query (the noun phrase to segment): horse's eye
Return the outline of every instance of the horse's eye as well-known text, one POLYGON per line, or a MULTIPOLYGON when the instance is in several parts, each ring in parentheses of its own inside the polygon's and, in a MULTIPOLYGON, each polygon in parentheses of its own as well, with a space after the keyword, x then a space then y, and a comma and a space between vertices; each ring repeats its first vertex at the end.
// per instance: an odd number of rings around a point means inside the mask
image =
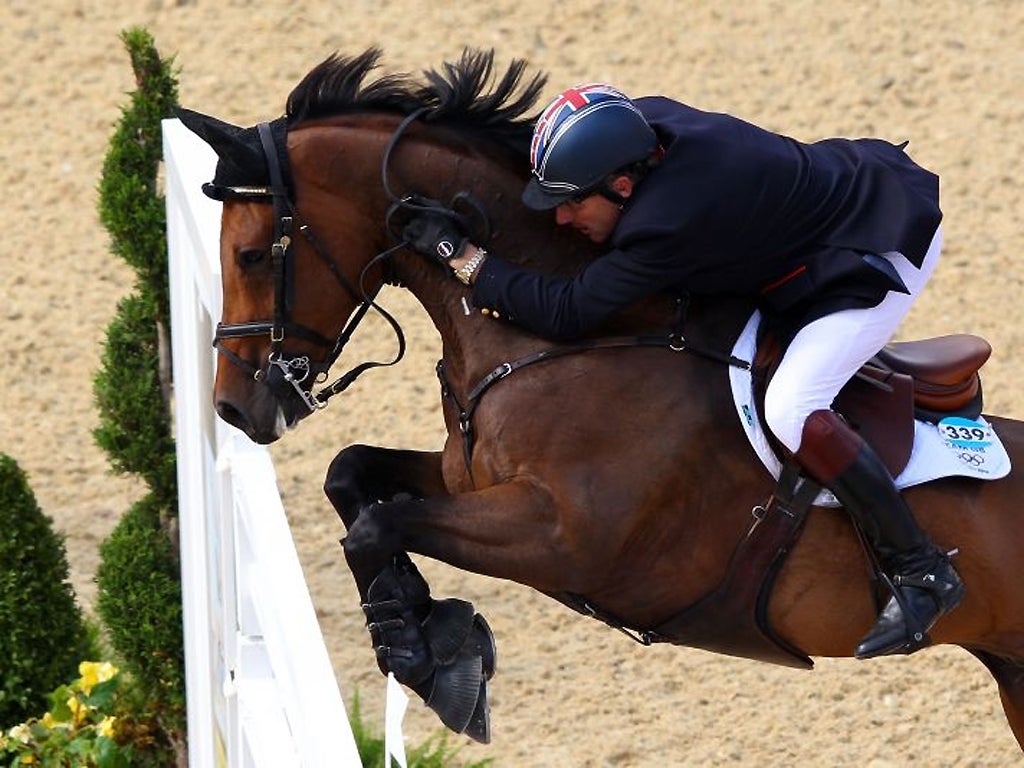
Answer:
POLYGON ((258 249, 246 249, 239 252, 239 261, 242 267, 251 267, 259 264, 265 259, 265 252, 258 249))

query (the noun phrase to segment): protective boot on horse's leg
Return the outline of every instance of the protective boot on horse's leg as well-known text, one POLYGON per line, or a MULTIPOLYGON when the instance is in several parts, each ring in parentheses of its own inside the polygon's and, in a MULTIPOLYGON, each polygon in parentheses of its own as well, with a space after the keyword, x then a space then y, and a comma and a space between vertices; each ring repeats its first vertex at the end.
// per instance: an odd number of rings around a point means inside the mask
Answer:
POLYGON ((487 623, 469 602, 452 598, 437 600, 430 597, 430 588, 406 553, 402 552, 394 556, 392 564, 377 575, 367 589, 363 608, 379 667, 384 674, 393 673, 397 681, 412 688, 449 728, 483 743, 490 741, 488 683, 494 672, 496 654, 493 635, 487 623))
POLYGON ((860 527, 891 581, 893 594, 870 631, 862 639, 854 653, 859 658, 914 652, 928 643, 927 633, 939 618, 957 606, 966 591, 947 554, 936 547, 918 525, 885 466, 875 453, 839 415, 830 410, 817 410, 806 419, 796 459, 812 477, 831 491, 860 527))

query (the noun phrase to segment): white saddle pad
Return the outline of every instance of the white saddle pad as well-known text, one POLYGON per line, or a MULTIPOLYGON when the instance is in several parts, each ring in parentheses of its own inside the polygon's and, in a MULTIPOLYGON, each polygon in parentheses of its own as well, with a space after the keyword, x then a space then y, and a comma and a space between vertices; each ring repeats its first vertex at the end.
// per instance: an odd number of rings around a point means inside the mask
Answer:
MULTIPOLYGON (((959 476, 990 480, 1004 477, 1010 473, 1011 463, 1005 448, 989 422, 980 416, 976 421, 955 416, 944 419, 937 424, 915 421, 914 443, 908 465, 896 479, 896 487, 903 488, 944 477, 959 476)), ((782 464, 772 449, 756 414, 750 371, 733 366, 729 371, 734 400, 741 423, 752 446, 768 471, 778 480, 782 464)), ((757 331, 761 317, 755 310, 737 341, 732 354, 743 360, 752 360, 756 350, 757 331)), ((819 505, 839 506, 830 492, 822 491, 815 503, 819 505)))

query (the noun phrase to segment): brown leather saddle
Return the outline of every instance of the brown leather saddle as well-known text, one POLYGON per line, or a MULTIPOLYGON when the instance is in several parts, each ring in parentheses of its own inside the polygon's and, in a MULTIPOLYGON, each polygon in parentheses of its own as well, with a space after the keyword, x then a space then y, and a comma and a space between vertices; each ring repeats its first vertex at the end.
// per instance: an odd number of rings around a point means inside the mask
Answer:
POLYGON ((957 334, 916 341, 890 343, 866 364, 839 394, 834 406, 875 450, 896 478, 906 466, 912 450, 915 419, 936 423, 944 417, 958 415, 975 420, 981 413, 983 404, 979 370, 991 355, 991 345, 981 337, 965 334, 957 334))
MULTIPOLYGON (((820 487, 800 477, 792 462, 786 464, 778 487, 764 507, 755 507, 752 525, 734 552, 725 576, 717 588, 680 613, 643 635, 651 642, 666 642, 798 668, 812 668, 811 658, 775 634, 767 618, 770 593, 784 559, 799 537, 807 513, 820 487)), ((988 341, 972 335, 958 334, 918 341, 890 343, 868 362, 841 392, 834 406, 878 453, 895 477, 908 463, 912 448, 915 418, 933 421, 955 414, 975 419, 982 411, 982 394, 979 370, 992 352, 988 341)), ((783 350, 769 337, 759 343, 752 370, 759 401, 783 350)))

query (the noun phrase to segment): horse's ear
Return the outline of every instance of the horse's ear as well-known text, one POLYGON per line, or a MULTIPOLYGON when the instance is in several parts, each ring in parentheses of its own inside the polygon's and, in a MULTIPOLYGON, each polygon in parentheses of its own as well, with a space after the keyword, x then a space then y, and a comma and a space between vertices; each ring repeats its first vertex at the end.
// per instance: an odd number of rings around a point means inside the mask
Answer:
POLYGON ((184 125, 211 146, 222 161, 239 168, 259 168, 263 162, 262 151, 252 143, 252 130, 236 126, 206 115, 184 108, 176 108, 176 114, 184 125))
POLYGON ((211 146, 219 159, 215 180, 214 184, 249 184, 266 183, 266 163, 256 130, 252 128, 242 128, 190 110, 179 108, 175 111, 178 118, 186 128, 197 135, 211 146))

